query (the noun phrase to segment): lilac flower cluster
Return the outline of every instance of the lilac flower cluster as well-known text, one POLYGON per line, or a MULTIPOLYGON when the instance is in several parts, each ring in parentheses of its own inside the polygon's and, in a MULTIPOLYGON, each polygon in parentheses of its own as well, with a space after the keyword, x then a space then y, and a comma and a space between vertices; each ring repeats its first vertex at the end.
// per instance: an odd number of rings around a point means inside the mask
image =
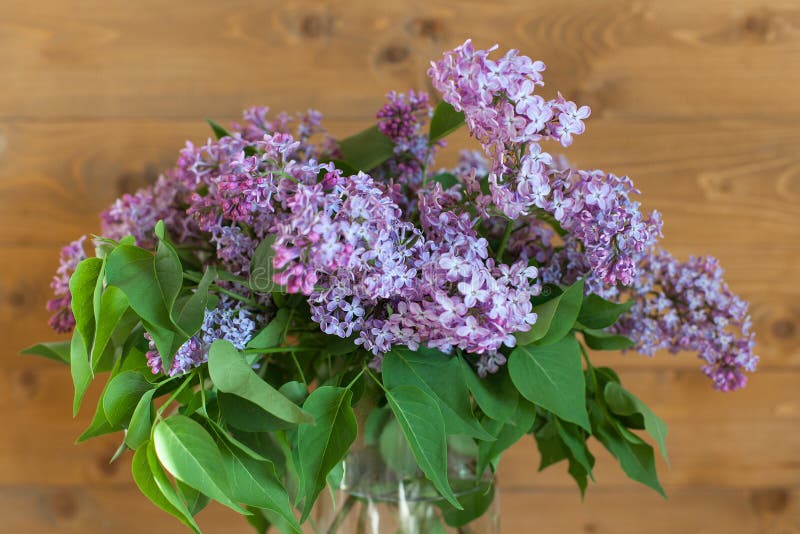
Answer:
MULTIPOLYGON (((247 277, 255 249, 269 236, 274 236, 274 283, 307 296, 311 319, 327 334, 351 338, 375 355, 374 366, 392 346, 427 346, 447 352, 462 351, 475 355, 479 374, 496 373, 515 341, 514 333, 528 331, 537 319, 531 301, 545 283, 567 285, 583 277, 587 291, 617 301, 631 294, 636 302, 630 317, 618 326, 647 354, 659 348, 697 350, 706 362, 705 371, 721 390, 739 388, 757 360, 752 354, 752 335, 744 304, 730 293, 715 262, 705 259, 679 264, 655 248, 662 229, 659 213, 643 214, 632 180, 604 172, 573 169, 563 158, 544 151, 542 142, 555 141, 566 147, 583 131, 591 110, 561 97, 547 100, 534 91, 543 84, 544 65, 512 50, 499 59, 490 59, 492 50, 475 50, 469 40, 430 66, 429 75, 446 102, 464 113, 471 135, 480 142, 482 151, 463 152, 452 173, 458 182, 445 189, 429 177, 441 141, 431 145, 425 126, 433 111, 426 93, 390 93, 376 117, 378 130, 394 143, 394 156, 380 166, 349 176, 333 164, 343 153, 322 127, 320 113, 311 110, 294 118, 282 113, 270 120, 267 108, 253 108, 222 138, 184 147, 174 169, 161 176, 153 186, 119 199, 102 215, 103 235, 116 240, 131 234, 139 246, 153 248, 155 223, 162 219, 173 241, 193 251, 200 263, 247 277)), ((219 281, 219 285, 254 300, 252 306, 223 299, 217 309, 207 312, 203 328, 180 348, 168 375, 181 374, 206 361, 209 343, 225 338, 241 349, 266 318, 263 310, 272 308, 271 298, 240 284, 219 281)), ((80 241, 65 248, 54 286, 56 298, 47 306, 57 313, 50 322, 60 332, 73 328, 67 279, 82 255, 80 241)), ((153 344, 147 356, 153 372, 164 372, 153 344)))
POLYGON ((55 312, 48 322, 50 326, 56 333, 69 333, 75 328, 75 320, 72 312, 71 303, 72 299, 69 287, 69 281, 77 266, 86 256, 83 246, 86 236, 82 237, 63 247, 60 256, 60 264, 50 285, 53 291, 55 298, 48 301, 47 306, 48 311, 55 312))
MULTIPOLYGON (((172 366, 166 374, 171 377, 183 374, 201 365, 207 361, 209 348, 213 341, 220 339, 230 341, 237 349, 242 350, 258 329, 267 323, 267 318, 265 314, 255 312, 244 306, 227 298, 222 298, 215 309, 206 311, 203 323, 199 333, 193 336, 180 347, 174 357, 172 366)), ((148 365, 154 374, 160 374, 164 373, 161 359, 149 334, 144 335, 150 342, 150 349, 146 354, 148 365)))
POLYGON ((728 392, 745 386, 747 378, 744 372, 754 372, 759 358, 753 354, 754 342, 751 319, 747 312, 747 303, 732 293, 722 277, 723 272, 716 259, 709 257, 691 258, 686 262, 680 262, 664 251, 656 251, 643 262, 640 278, 633 289, 627 292, 634 301, 633 309, 613 328, 618 332, 628 336, 636 342, 636 351, 652 356, 656 350, 666 349, 672 352, 687 351, 698 352, 704 363, 703 372, 713 380, 715 388, 728 392))
POLYGON ((477 354, 496 351, 502 346, 514 346, 513 332, 528 330, 536 319, 530 301, 539 286, 533 282, 537 270, 520 261, 511 266, 495 263, 488 255, 487 240, 477 237, 467 214, 458 215, 442 207, 450 200, 439 187, 420 198, 421 231, 400 218, 401 210, 369 176, 362 174, 346 178, 332 172, 320 185, 299 188, 289 207, 292 214, 278 225, 275 247, 275 267, 282 270, 274 278, 291 292, 299 291, 309 295, 313 318, 326 333, 346 337, 357 334, 357 341, 378 356, 398 344, 416 348, 422 343, 448 352, 455 347, 477 354))
MULTIPOLYGON (((643 253, 651 248, 660 234, 660 220, 657 213, 645 217, 639 210, 639 203, 630 199, 631 194, 638 193, 630 180, 598 171, 587 172, 564 169, 548 152, 543 152, 539 140, 558 139, 564 147, 571 144, 573 136, 584 132, 583 120, 591 113, 587 106, 580 107, 562 97, 547 101, 534 93, 536 86, 543 85, 541 73, 546 66, 512 50, 496 61, 488 58, 493 49, 476 51, 468 40, 464 45, 446 53, 441 61, 433 63, 429 73, 435 86, 455 109, 463 111, 472 135, 481 143, 490 161, 488 182, 491 198, 482 197, 476 175, 464 184, 474 196, 474 204, 488 216, 491 205, 511 220, 544 212, 553 217, 567 233, 571 241, 564 250, 576 252, 561 259, 567 265, 566 278, 589 275, 589 289, 594 290, 632 282, 637 264, 643 253)), ((551 281, 559 281, 563 276, 551 276, 551 281)))

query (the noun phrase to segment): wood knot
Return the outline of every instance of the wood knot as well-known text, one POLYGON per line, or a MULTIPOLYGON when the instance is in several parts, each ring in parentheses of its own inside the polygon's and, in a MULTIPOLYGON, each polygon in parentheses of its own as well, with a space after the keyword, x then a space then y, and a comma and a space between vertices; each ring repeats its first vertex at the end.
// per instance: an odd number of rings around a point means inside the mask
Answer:
POLYGON ((410 56, 410 51, 408 47, 403 45, 390 45, 381 50, 378 56, 378 62, 380 63, 397 64, 402 62, 410 56))
POLYGON ((769 488, 754 490, 751 496, 751 501, 755 510, 760 513, 779 514, 787 508, 789 499, 789 492, 783 488, 769 488))
POLYGON ((8 293, 7 297, 7 301, 10 306, 16 308, 23 308, 26 303, 26 295, 23 291, 15 290, 8 293))
POLYGON ((140 172, 124 172, 117 178, 116 183, 117 194, 122 195, 128 193, 133 193, 138 190, 155 182, 158 177, 158 171, 155 165, 149 164, 140 172))
POLYGON ((46 507, 55 519, 67 520, 73 518, 77 515, 79 507, 77 500, 73 492, 68 490, 61 490, 49 496, 47 500, 46 507))
POLYGON ((789 319, 783 318, 775 321, 772 325, 772 332, 775 337, 779 339, 789 339, 795 336, 796 326, 794 322, 789 319))
POLYGON ((761 42, 766 42, 770 40, 774 37, 775 30, 773 18, 767 11, 752 13, 744 18, 741 24, 742 31, 746 34, 761 42))
POLYGON ((432 18, 417 18, 410 21, 408 28, 409 32, 413 35, 430 40, 435 42, 440 41, 443 35, 444 24, 439 20, 432 18))
POLYGON ((587 534, 593 534, 597 532, 597 526, 593 523, 586 523, 583 527, 583 531, 587 534))
POLYGON ((119 471, 121 463, 117 461, 109 462, 117 450, 117 446, 110 446, 97 456, 96 461, 96 467, 101 475, 110 478, 114 477, 119 471))
POLYGON ((17 383, 27 397, 34 397, 38 391, 39 387, 39 378, 36 372, 30 369, 24 369, 17 375, 17 383))
POLYGON ((299 29, 302 36, 313 39, 330 34, 332 30, 332 22, 330 18, 316 14, 307 14, 300 20, 299 29))

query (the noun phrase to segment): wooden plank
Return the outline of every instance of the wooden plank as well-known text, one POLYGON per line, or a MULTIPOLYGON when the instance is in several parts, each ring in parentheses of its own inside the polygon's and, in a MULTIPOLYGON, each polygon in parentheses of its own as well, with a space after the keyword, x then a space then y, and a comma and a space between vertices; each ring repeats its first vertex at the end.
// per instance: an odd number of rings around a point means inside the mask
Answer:
POLYGON ((452 0, 434 3, 417 0, 379 5, 363 0, 328 5, 308 0, 280 3, 198 1, 169 3, 89 0, 75 6, 61 2, 49 2, 47 10, 21 0, 5 1, 0 30, 0 87, 0 117, 50 118, 165 117, 227 116, 246 105, 266 100, 277 108, 298 109, 313 106, 341 117, 367 117, 388 89, 425 87, 427 63, 469 35, 482 47, 501 39, 503 47, 517 47, 549 65, 548 85, 595 107, 597 116, 757 118, 783 119, 800 111, 800 100, 791 96, 800 82, 799 12, 795 2, 745 0, 704 2, 702 10, 688 0, 659 5, 606 0, 594 2, 548 0, 534 5, 516 1, 492 3, 452 0))
MULTIPOLYGON (((644 208, 662 210, 665 220, 665 244, 681 255, 707 251, 726 257, 739 258, 742 246, 763 253, 795 253, 800 237, 800 226, 794 224, 800 215, 800 192, 796 185, 800 170, 796 150, 800 134, 792 125, 747 121, 684 122, 589 119, 587 134, 567 150, 551 146, 553 152, 563 152, 577 165, 586 169, 599 168, 631 176, 643 193, 644 208)), ((207 125, 200 118, 190 121, 0 122, 0 136, 6 149, 0 155, 0 245, 58 244, 98 227, 97 214, 116 197, 149 182, 173 164, 186 138, 201 143, 210 136, 207 125)), ((451 164, 460 148, 478 148, 462 130, 439 160, 441 165, 451 164)), ((368 125, 369 121, 329 121, 328 128, 334 136, 345 136, 368 125)), ((785 279, 798 272, 791 262, 780 261, 785 279)))
MULTIPOLYGON (((800 532, 800 487, 792 486, 758 490, 730 490, 714 488, 686 488, 672 494, 669 499, 624 489, 604 489, 591 492, 583 502, 575 490, 501 490, 499 502, 501 532, 505 534, 545 534, 558 533, 617 534, 621 532, 645 532, 652 534, 731 532, 738 534, 791 534, 800 532)), ((154 532, 183 532, 178 522, 152 505, 130 485, 103 489, 80 486, 57 488, 22 486, 0 488, 0 513, 8 532, 35 534, 64 533, 87 534, 123 531, 127 534, 150 534, 154 532)), ((222 506, 212 505, 198 515, 198 522, 207 534, 248 534, 252 532, 243 519, 222 506)))

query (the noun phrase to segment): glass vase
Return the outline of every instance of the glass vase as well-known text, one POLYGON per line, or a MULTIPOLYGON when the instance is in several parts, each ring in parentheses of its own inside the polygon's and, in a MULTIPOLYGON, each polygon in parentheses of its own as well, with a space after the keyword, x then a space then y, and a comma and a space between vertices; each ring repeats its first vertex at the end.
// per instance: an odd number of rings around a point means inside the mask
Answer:
POLYGON ((362 446, 350 454, 329 480, 329 487, 318 500, 309 531, 318 534, 499 534, 499 502, 495 477, 489 472, 476 476, 474 457, 463 442, 448 446, 448 478, 453 491, 464 508, 461 512, 439 496, 433 485, 420 471, 401 433, 391 425, 384 429, 379 438, 362 446))

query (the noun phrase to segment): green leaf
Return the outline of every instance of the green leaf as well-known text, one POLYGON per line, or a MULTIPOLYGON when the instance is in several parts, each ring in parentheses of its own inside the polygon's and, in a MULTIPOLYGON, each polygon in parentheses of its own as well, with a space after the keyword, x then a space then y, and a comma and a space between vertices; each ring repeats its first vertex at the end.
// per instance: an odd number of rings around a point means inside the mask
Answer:
POLYGON ((429 138, 429 143, 432 144, 445 137, 459 128, 465 123, 465 117, 463 112, 456 111, 451 104, 442 101, 437 104, 431 120, 429 138))
POLYGON ((503 367, 496 373, 480 378, 469 364, 462 358, 458 358, 466 384, 482 411, 491 418, 505 423, 511 421, 514 416, 519 400, 519 393, 512 383, 507 368, 503 367))
POLYGON ((27 355, 36 355, 63 363, 70 364, 70 342, 64 342, 47 342, 35 344, 20 351, 20 354, 27 355))
POLYGON ((243 398, 231 393, 219 392, 217 398, 221 414, 225 422, 231 427, 248 432, 263 432, 290 429, 295 425, 278 418, 267 412, 259 406, 243 398))
POLYGON ((174 415, 155 424, 153 435, 155 448, 159 461, 173 476, 237 512, 243 514, 248 513, 231 499, 232 491, 225 471, 222 465, 223 457, 210 435, 200 424, 185 416, 174 415))
POLYGON ((142 447, 137 452, 144 450, 147 456, 147 464, 150 468, 150 472, 157 489, 166 500, 178 513, 178 518, 186 524, 192 525, 192 529, 199 534, 200 529, 182 499, 178 493, 161 465, 158 461, 155 446, 152 441, 148 441, 146 447, 142 447))
POLYGON ((666 497, 663 489, 658 480, 653 448, 637 436, 618 424, 604 421, 596 425, 594 434, 610 453, 618 459, 623 470, 630 478, 650 487, 662 495, 666 497))
POLYGON ((111 425, 106 418, 102 406, 102 400, 96 408, 95 412, 88 428, 77 438, 76 443, 81 443, 91 438, 116 432, 119 430, 111 425))
POLYGON ((569 458, 569 449, 566 447, 558 433, 558 430, 553 419, 549 417, 541 426, 537 425, 534 435, 540 455, 540 464, 538 470, 541 471, 550 466, 569 458))
POLYGON ((410 385, 419 388, 429 396, 435 399, 444 417, 447 434, 463 434, 485 440, 494 439, 480 425, 472 412, 467 385, 464 380, 458 359, 436 350, 421 348, 416 352, 404 347, 396 347, 384 355, 382 366, 382 375, 385 386, 390 389, 403 385, 410 385))
POLYGON ((202 326, 208 301, 209 288, 216 278, 216 270, 213 266, 207 268, 196 289, 190 296, 178 304, 175 305, 171 312, 171 318, 174 324, 178 325, 185 333, 192 335, 199 331, 202 326))
POLYGON ((286 308, 280 308, 277 312, 274 318, 247 343, 246 348, 251 349, 264 349, 278 347, 283 341, 283 337, 289 318, 289 310, 286 308))
POLYGON ((231 485, 232 495, 236 501, 259 508, 272 510, 277 513, 292 525, 294 531, 300 533, 300 528, 294 516, 285 488, 277 476, 272 462, 256 460, 244 453, 223 443, 221 449, 224 467, 231 485))
POLYGON ((580 311, 583 297, 584 281, 579 280, 565 290, 558 296, 534 307, 533 311, 538 315, 537 321, 529 331, 515 334, 519 346, 524 346, 535 342, 540 345, 545 345, 557 342, 566 336, 574 326, 580 311))
POLYGON ((103 354, 114 332, 128 307, 129 309, 128 301, 124 293, 118 288, 114 286, 108 286, 102 293, 100 300, 99 307, 96 311, 96 328, 94 334, 94 340, 91 351, 91 361, 94 370, 97 370, 103 354))
MULTIPOLYGON (((436 504, 441 510, 445 523, 451 527, 458 529, 477 519, 487 512, 491 506, 494 499, 495 493, 494 485, 490 482, 482 482, 472 487, 467 486, 463 488, 459 487, 457 489, 459 493, 461 502, 464 508, 463 510, 459 510, 453 507, 448 503, 439 500, 436 504)), ((473 485, 475 481, 463 481, 473 485)))
POLYGON ((298 467, 304 503, 301 522, 307 518, 317 497, 325 486, 328 474, 335 465, 342 461, 357 436, 357 425, 351 402, 352 392, 347 388, 322 386, 310 394, 303 406, 306 411, 314 416, 315 425, 300 425, 297 430, 297 450, 299 463, 298 467))
POLYGON ((572 337, 567 337, 554 344, 543 346, 531 345, 519 347, 513 350, 509 358, 508 365, 512 381, 522 395, 530 401, 552 412, 562 419, 579 425, 586 430, 591 430, 586 408, 586 400, 585 383, 578 342, 572 337))
POLYGON ((95 323, 94 306, 95 289, 103 266, 103 260, 93 257, 82 260, 77 266, 69 281, 69 287, 72 298, 71 305, 76 324, 76 329, 86 344, 87 353, 94 338, 95 323))
POLYGON ((212 343, 209 353, 208 369, 212 380, 220 391, 237 395, 257 405, 266 411, 285 421, 292 423, 313 423, 313 417, 308 413, 293 403, 259 377, 247 363, 241 353, 229 342, 222 340, 217 340, 212 343))
POLYGON ((142 375, 134 371, 124 371, 111 379, 102 398, 103 408, 107 420, 113 427, 127 426, 136 407, 143 395, 153 387, 142 375))
POLYGON ((585 297, 578 318, 578 322, 591 329, 603 329, 609 327, 615 323, 621 315, 628 311, 633 306, 633 299, 621 304, 608 301, 594 294, 591 294, 585 297))
POLYGON ((106 267, 106 278, 109 285, 119 287, 126 295, 131 307, 141 319, 146 329, 151 335, 161 357, 164 369, 170 369, 175 351, 190 337, 177 331, 170 318, 172 307, 182 286, 182 272, 180 262, 172 248, 161 241, 156 257, 146 250, 130 245, 120 245, 108 257, 106 267))
POLYGON ((218 140, 224 137, 232 137, 231 133, 225 128, 216 122, 209 118, 206 118, 207 122, 211 128, 214 134, 218 140))
POLYGON ((667 427, 663 420, 659 417, 643 402, 631 393, 626 390, 618 383, 612 381, 605 384, 604 397, 608 406, 612 412, 622 416, 633 416, 638 414, 642 417, 645 430, 655 439, 658 444, 664 459, 667 460, 666 436, 667 432, 667 427))
POLYGON ((437 401, 419 388, 408 385, 401 385, 386 391, 386 397, 390 407, 401 427, 418 465, 442 496, 457 509, 463 510, 450 485, 448 477, 446 436, 444 429, 445 421, 437 401))
POLYGON ((345 163, 354 169, 367 172, 383 163, 394 156, 394 144, 391 139, 382 133, 376 125, 340 141, 339 146, 345 163))
POLYGON ((132 414, 127 432, 125 438, 125 442, 128 447, 135 450, 148 441, 150 434, 154 413, 154 408, 152 400, 156 390, 152 389, 145 392, 139 400, 132 414))
POLYGON ((443 172, 444 173, 439 173, 431 177, 430 180, 441 185, 443 190, 446 190, 460 183, 457 177, 451 173, 443 172))
POLYGON ((510 422, 504 422, 494 419, 488 419, 484 421, 484 425, 490 433, 496 436, 496 441, 481 441, 478 445, 478 463, 476 472, 482 474, 490 464, 494 462, 506 450, 532 430, 536 416, 535 406, 524 399, 519 400, 510 422))
POLYGON ((83 398, 93 377, 92 371, 89 364, 87 348, 80 332, 75 330, 71 341, 70 350, 70 365, 74 388, 73 413, 73 417, 77 415, 83 398))
POLYGON ((209 504, 210 498, 202 493, 176 479, 176 486, 179 494, 182 498, 189 512, 193 517, 201 511, 209 504))
POLYGON ((608 333, 600 330, 583 329, 583 333, 585 342, 588 347, 594 350, 625 350, 634 346, 633 341, 626 336, 608 333))
POLYGON ((270 521, 266 518, 262 510, 255 507, 248 506, 247 509, 252 515, 246 516, 245 517, 248 522, 255 530, 257 534, 267 534, 271 525, 270 521))
POLYGON ((133 456, 132 465, 132 473, 134 481, 142 493, 157 507, 175 517, 196 533, 200 534, 200 530, 194 519, 176 493, 160 466, 156 464, 156 470, 160 478, 158 483, 148 460, 148 450, 153 448, 151 443, 149 447, 140 447, 133 456), (161 487, 168 488, 166 492, 162 491, 161 487))
POLYGON ((559 437, 570 452, 570 460, 577 461, 584 471, 594 480, 592 473, 594 462, 594 458, 589 451, 582 430, 578 427, 569 423, 560 421, 556 416, 553 421, 559 437))

